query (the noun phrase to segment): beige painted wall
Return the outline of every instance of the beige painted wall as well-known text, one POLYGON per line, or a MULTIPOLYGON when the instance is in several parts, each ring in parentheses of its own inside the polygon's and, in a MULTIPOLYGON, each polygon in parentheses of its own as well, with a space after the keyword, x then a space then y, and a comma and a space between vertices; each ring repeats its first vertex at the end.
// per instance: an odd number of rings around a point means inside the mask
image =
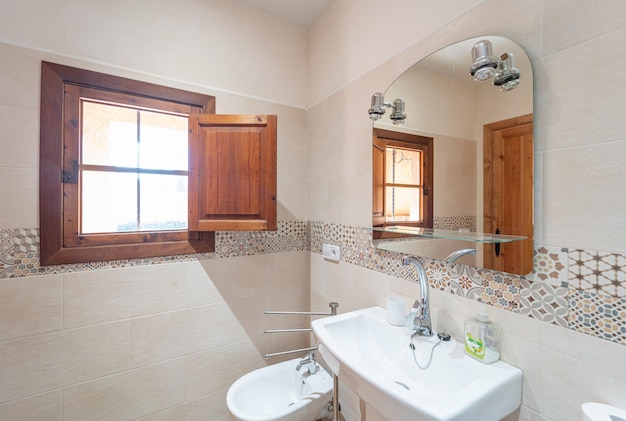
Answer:
POLYGON ((226 0, 186 0, 175 2, 160 0, 138 0, 131 3, 121 0, 100 1, 88 0, 82 2, 27 0, 19 2, 3 2, 0 6, 0 39, 22 46, 29 46, 67 56, 142 72, 178 81, 190 82, 228 92, 242 93, 248 96, 266 99, 302 108, 305 103, 306 47, 306 33, 304 29, 235 2, 226 0))

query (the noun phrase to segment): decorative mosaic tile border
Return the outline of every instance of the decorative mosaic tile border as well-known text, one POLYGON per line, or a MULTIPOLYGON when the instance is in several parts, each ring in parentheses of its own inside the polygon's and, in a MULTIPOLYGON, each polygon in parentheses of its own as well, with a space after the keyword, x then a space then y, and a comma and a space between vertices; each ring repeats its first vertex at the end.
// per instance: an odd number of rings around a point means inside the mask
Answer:
POLYGON ((468 229, 474 232, 476 231, 476 216, 470 215, 468 216, 459 216, 437 217, 433 217, 433 228, 437 229, 450 230, 468 229))
POLYGON ((543 246, 535 247, 534 254, 534 259, 533 268, 534 276, 537 281, 544 282, 550 285, 567 287, 569 278, 568 275, 568 248, 562 248, 543 246))
POLYGON ((216 258, 222 258, 293 251, 304 251, 310 249, 310 241, 309 230, 306 223, 301 221, 280 221, 278 225, 278 230, 274 232, 216 232, 216 251, 212 253, 207 253, 135 259, 50 266, 40 267, 39 262, 39 236, 38 229, 6 229, 0 230, 0 278, 8 278, 116 268, 216 258))
POLYGON ((478 300, 482 298, 483 282, 480 273, 475 267, 453 264, 450 269, 451 276, 451 280, 449 292, 469 299, 478 300))
POLYGON ((569 257, 569 264, 570 286, 578 290, 594 292, 601 295, 605 295, 618 298, 626 298, 626 256, 614 253, 582 250, 570 250, 569 257))
POLYGON ((568 322, 569 311, 568 294, 568 287, 556 287, 547 283, 541 282, 532 282, 524 279, 521 282, 520 305, 519 314, 526 315, 542 321, 558 325, 564 327, 569 327, 568 322))
POLYGON ((626 332, 626 300, 620 298, 612 297, 588 291, 583 291, 570 288, 569 295, 570 308, 569 319, 569 327, 580 332, 606 339, 615 342, 625 344, 626 332))

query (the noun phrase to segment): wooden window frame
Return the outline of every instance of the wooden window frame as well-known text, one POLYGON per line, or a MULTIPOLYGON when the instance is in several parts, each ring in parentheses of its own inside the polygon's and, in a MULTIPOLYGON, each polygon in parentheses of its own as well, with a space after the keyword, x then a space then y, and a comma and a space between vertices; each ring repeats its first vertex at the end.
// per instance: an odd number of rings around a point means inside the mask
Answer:
POLYGON ((76 200, 64 202, 64 198, 77 185, 67 181, 74 175, 73 156, 67 150, 76 151, 79 133, 79 124, 74 113, 67 113, 73 103, 78 104, 77 92, 81 89, 94 89, 113 96, 126 96, 131 101, 136 100, 140 106, 158 108, 160 100, 172 104, 172 110, 193 114, 215 114, 215 97, 192 92, 42 61, 41 86, 39 198, 40 204, 40 265, 48 265, 187 254, 215 251, 215 232, 195 232, 187 230, 99 234, 84 236, 79 234, 77 217, 79 204, 76 200))
POLYGON ((397 221, 389 222, 385 221, 386 210, 385 207, 385 194, 387 182, 385 178, 384 155, 383 158, 382 168, 375 169, 377 163, 374 163, 374 172, 378 171, 382 171, 382 185, 375 186, 377 178, 375 173, 374 176, 373 197, 377 195, 376 189, 383 189, 379 194, 382 201, 382 215, 378 213, 374 209, 373 218, 373 226, 381 227, 396 226, 408 226, 426 228, 433 228, 434 188, 433 178, 434 168, 434 157, 433 138, 429 137, 374 128, 373 135, 373 147, 383 151, 387 146, 407 149, 412 150, 421 150, 423 154, 422 173, 422 207, 423 219, 420 221, 397 221))

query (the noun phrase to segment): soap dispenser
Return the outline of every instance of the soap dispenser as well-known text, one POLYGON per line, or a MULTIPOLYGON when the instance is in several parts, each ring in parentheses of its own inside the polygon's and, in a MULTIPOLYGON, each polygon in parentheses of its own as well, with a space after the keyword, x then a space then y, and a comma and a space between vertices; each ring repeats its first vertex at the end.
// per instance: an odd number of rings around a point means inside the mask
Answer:
POLYGON ((465 321, 465 344, 464 348, 466 354, 479 361, 488 364, 498 361, 500 357, 500 328, 489 320, 489 313, 486 305, 482 304, 478 307, 476 316, 465 321))

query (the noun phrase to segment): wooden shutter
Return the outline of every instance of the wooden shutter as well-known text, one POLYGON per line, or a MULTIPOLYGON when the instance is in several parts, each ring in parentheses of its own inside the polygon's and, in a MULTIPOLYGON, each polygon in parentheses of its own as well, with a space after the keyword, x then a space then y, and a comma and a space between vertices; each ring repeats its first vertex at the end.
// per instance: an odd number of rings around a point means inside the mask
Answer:
POLYGON ((372 157, 373 167, 373 215, 373 226, 383 226, 385 222, 385 214, 384 210, 385 202, 385 156, 386 144, 375 135, 374 134, 373 143, 373 153, 372 157))
POLYGON ((277 119, 275 115, 225 115, 204 114, 189 116, 190 133, 189 138, 189 231, 236 231, 277 230, 276 205, 277 119))

